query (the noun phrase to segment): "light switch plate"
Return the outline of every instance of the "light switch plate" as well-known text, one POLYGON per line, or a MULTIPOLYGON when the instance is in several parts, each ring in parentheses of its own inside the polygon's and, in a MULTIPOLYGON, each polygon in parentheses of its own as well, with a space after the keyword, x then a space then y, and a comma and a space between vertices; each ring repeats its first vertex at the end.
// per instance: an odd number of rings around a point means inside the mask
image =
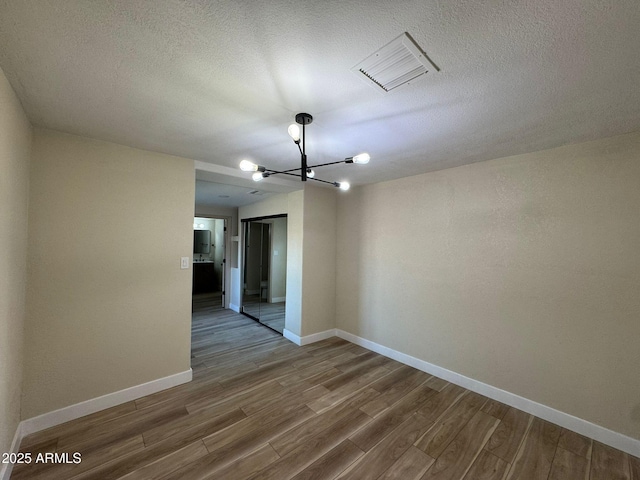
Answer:
POLYGON ((181 264, 180 268, 183 269, 188 269, 189 267, 189 257, 181 257, 181 264))

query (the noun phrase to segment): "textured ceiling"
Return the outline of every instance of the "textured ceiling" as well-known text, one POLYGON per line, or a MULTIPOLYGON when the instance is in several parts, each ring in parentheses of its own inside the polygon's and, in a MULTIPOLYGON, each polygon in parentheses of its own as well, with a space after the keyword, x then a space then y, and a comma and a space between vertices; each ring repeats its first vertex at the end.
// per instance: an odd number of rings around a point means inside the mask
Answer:
POLYGON ((332 161, 366 150, 373 156, 369 166, 341 166, 318 172, 319 177, 363 184, 632 131, 640 129, 640 2, 636 0, 548 0, 290 1, 64 0, 0 0, 0 65, 16 91, 31 121, 36 125, 235 168, 241 158, 249 158, 279 170, 298 165, 297 150, 285 132, 297 112, 306 111, 315 117, 308 129, 307 149, 311 164, 332 161), (350 71, 351 67, 406 30, 441 70, 388 94, 380 94, 350 71))
POLYGON ((254 188, 249 188, 200 180, 196 180, 196 192, 195 201, 196 205, 209 206, 236 207, 248 205, 265 199, 273 195, 273 193, 264 191, 259 187, 262 185, 254 185, 254 188))

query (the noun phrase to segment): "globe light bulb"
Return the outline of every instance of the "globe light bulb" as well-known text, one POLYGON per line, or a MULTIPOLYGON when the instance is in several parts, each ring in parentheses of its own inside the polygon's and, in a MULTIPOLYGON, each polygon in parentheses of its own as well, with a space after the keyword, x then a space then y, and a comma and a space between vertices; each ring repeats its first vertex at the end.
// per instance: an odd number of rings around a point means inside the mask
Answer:
POLYGON ((307 178, 314 178, 315 176, 315 171, 311 169, 307 169, 307 178))
POLYGON ((254 170, 254 172, 258 170, 258 165, 248 160, 242 160, 239 165, 241 170, 249 172, 254 170))
POLYGON ((345 191, 349 190, 350 186, 349 182, 343 181, 344 182, 339 182, 339 185, 338 185, 341 190, 345 191))
POLYGON ((288 128, 288 133, 295 142, 301 141, 300 140, 300 129, 298 125, 296 124, 291 124, 288 128))
POLYGON ((357 164, 367 164, 370 160, 370 155, 367 153, 362 153, 353 157, 353 162, 357 164))
POLYGON ((257 182, 257 181, 261 181, 264 178, 262 172, 256 172, 252 174, 252 179, 257 182))

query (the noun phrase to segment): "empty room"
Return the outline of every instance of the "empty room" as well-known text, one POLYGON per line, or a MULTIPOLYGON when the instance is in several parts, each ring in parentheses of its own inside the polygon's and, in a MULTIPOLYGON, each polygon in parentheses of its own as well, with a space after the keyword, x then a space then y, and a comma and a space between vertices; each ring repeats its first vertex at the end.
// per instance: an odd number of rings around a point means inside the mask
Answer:
POLYGON ((640 11, 637 0, 405 1, 5 0, 0 6, 0 479, 163 479, 640 480, 640 11))

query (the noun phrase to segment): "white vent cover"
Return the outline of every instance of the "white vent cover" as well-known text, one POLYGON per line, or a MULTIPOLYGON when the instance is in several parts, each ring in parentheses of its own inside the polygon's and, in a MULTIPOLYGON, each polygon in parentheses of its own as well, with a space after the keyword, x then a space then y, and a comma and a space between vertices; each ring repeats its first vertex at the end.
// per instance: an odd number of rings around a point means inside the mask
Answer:
POLYGON ((406 84, 412 80, 425 74, 430 70, 437 68, 409 35, 405 32, 352 68, 352 71, 377 88, 387 92, 406 84))

